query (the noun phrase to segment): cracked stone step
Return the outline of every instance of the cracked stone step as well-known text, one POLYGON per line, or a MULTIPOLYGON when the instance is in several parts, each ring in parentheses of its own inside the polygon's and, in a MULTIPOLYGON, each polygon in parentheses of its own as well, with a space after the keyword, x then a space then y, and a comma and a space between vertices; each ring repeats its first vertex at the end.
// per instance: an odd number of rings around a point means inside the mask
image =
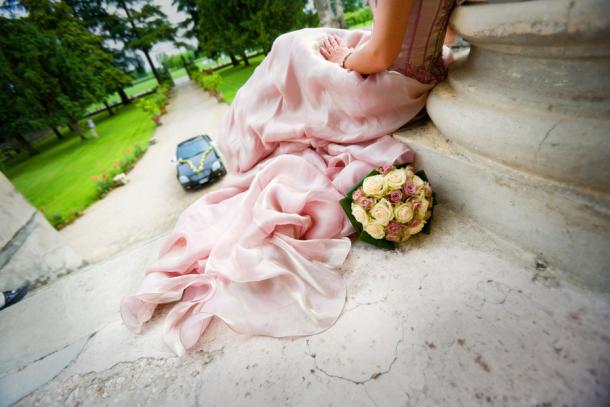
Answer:
POLYGON ((0 407, 6 407, 10 406, 39 387, 45 384, 56 376, 77 357, 84 347, 89 338, 85 337, 61 349, 43 357, 35 361, 14 373, 9 373, 0 379, 0 407))

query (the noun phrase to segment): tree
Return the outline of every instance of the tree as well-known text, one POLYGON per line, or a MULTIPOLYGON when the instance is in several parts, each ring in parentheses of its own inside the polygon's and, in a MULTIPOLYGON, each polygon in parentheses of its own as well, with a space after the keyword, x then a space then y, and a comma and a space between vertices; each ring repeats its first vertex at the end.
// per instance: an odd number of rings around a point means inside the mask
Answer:
POLYGON ((145 56, 150 67, 158 82, 162 82, 162 78, 156 68, 150 56, 150 51, 155 44, 165 41, 174 41, 176 33, 176 29, 168 22, 167 17, 162 11, 159 6, 152 4, 152 0, 107 0, 107 2, 123 12, 124 16, 114 13, 115 38, 124 43, 127 48, 141 51, 145 56))
POLYGON ((48 39, 40 34, 33 25, 21 20, 16 20, 0 17, 0 139, 14 139, 32 155, 39 152, 22 135, 45 126, 56 111, 54 102, 49 96, 44 94, 47 87, 45 80, 40 74, 42 70, 45 56, 43 51, 50 46, 48 39), (36 94, 30 90, 30 85, 39 86, 40 93, 36 94))
MULTIPOLYGON (((12 19, 0 18, 0 82, 2 96, 0 100, 0 124, 2 137, 12 137, 25 146, 26 140, 21 136, 27 132, 47 127, 55 128, 67 122, 83 140, 84 135, 78 123, 86 108, 96 101, 101 101, 111 90, 111 84, 121 79, 124 74, 112 66, 112 56, 101 49, 101 38, 90 33, 65 3, 58 3, 47 0, 22 0, 27 12, 27 17, 12 19)), ((36 152, 31 147, 26 147, 32 153, 36 152)))
POLYGON ((340 0, 314 0, 313 2, 316 10, 317 10, 320 21, 320 25, 327 27, 338 27, 345 28, 346 26, 344 21, 343 12, 343 8, 342 4, 340 0))
POLYGON ((259 1, 249 19, 243 22, 242 26, 248 30, 254 41, 258 46, 262 48, 264 53, 268 53, 275 38, 284 33, 290 31, 307 26, 317 26, 318 22, 315 18, 314 13, 304 11, 306 1, 302 0, 294 0, 290 1, 280 0, 267 0, 265 1, 259 1))
MULTIPOLYGON (((112 43, 120 40, 125 30, 122 21, 114 15, 108 11, 104 4, 103 0, 63 0, 71 9, 74 15, 79 17, 90 32, 101 36, 104 41, 112 43)), ((122 71, 127 72, 135 62, 135 58, 128 54, 128 50, 123 47, 110 47, 102 42, 101 46, 103 50, 111 54, 113 58, 113 65, 122 71)), ((120 97, 123 104, 129 104, 130 101, 123 88, 131 84, 131 78, 126 75, 111 74, 105 79, 110 88, 116 90, 120 97)), ((112 115, 112 110, 104 99, 104 103, 110 115, 112 115)))
POLYGON ((200 25, 199 18, 199 10, 197 0, 172 0, 172 4, 177 7, 178 10, 186 14, 187 18, 183 21, 179 23, 179 27, 184 30, 183 36, 191 39, 199 40, 199 29, 200 25))
POLYGON ((26 19, 34 25, 44 35, 48 37, 53 45, 50 49, 52 53, 48 58, 45 68, 48 75, 52 76, 53 82, 57 86, 53 89, 55 97, 68 124, 81 138, 85 139, 84 134, 79 124, 79 120, 83 115, 87 107, 96 102, 101 101, 109 94, 114 92, 117 86, 125 83, 128 79, 123 72, 113 66, 113 59, 111 54, 105 51, 102 46, 103 39, 89 32, 82 21, 65 2, 58 3, 48 0, 22 0, 29 13, 26 19))
POLYGON ((235 55, 240 55, 245 64, 249 65, 246 50, 255 46, 253 35, 243 25, 251 18, 258 0, 197 0, 200 14, 199 39, 200 47, 204 54, 211 58, 215 58, 221 53, 227 54, 235 67, 239 64, 235 55))
POLYGON ((201 50, 210 58, 215 58, 221 53, 228 54, 234 65, 238 65, 235 55, 240 55, 247 65, 246 49, 262 48, 264 52, 268 51, 276 37, 282 33, 315 23, 313 14, 304 12, 305 0, 197 0, 199 7, 199 42, 201 50))
POLYGON ((367 1, 357 0, 341 0, 342 5, 345 12, 352 12, 357 10, 366 6, 367 1))

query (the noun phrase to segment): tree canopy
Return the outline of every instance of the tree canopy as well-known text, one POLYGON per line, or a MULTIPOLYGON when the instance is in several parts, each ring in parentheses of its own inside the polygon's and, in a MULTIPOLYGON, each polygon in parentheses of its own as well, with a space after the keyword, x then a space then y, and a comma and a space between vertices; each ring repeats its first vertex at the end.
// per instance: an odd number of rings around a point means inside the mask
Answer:
POLYGON ((142 52, 145 56, 153 73, 160 83, 162 79, 153 62, 150 56, 150 52, 154 45, 160 42, 167 41, 175 42, 176 28, 171 25, 166 16, 158 5, 153 4, 151 0, 105 0, 107 4, 113 7, 115 11, 112 13, 113 39, 122 42, 127 49, 138 50, 142 52))
POLYGON ((199 41, 201 50, 209 57, 214 58, 223 52, 229 55, 242 55, 246 62, 245 53, 248 49, 259 48, 268 53, 275 38, 282 33, 307 26, 314 26, 318 24, 313 13, 304 12, 305 0, 197 0, 199 11, 199 41))
POLYGON ((178 10, 186 14, 186 19, 179 23, 179 27, 183 30, 184 37, 191 38, 199 41, 199 27, 200 25, 198 4, 197 0, 172 0, 172 4, 177 7, 178 10))
POLYGON ((112 56, 101 48, 101 38, 90 33, 81 21, 65 3, 46 0, 25 0, 21 3, 26 7, 28 15, 20 18, 0 18, 0 79, 2 90, 0 113, 0 138, 14 137, 23 143, 20 137, 26 132, 47 127, 53 127, 67 123, 84 139, 78 122, 88 106, 113 92, 117 83, 124 83, 128 78, 112 65, 112 56))

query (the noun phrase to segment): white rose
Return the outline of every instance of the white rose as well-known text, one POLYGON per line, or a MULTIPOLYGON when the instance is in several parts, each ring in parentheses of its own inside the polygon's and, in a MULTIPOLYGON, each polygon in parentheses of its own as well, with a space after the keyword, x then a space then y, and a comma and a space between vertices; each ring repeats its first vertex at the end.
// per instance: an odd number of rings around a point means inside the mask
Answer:
POLYGON ((413 214, 413 208, 411 202, 402 203, 397 205, 394 209, 394 214, 397 221, 401 223, 407 223, 412 220, 413 214))
POLYGON ((364 226, 366 226, 369 222, 369 218, 368 214, 365 209, 360 206, 356 204, 352 203, 351 208, 352 214, 357 221, 364 226))
POLYGON ((404 168, 405 173, 408 178, 410 178, 414 176, 413 168, 412 166, 408 166, 404 168))
POLYGON ((366 195, 375 197, 380 199, 387 191, 387 184, 384 176, 380 175, 376 175, 365 178, 362 186, 363 190, 366 195))
POLYGON ((429 207, 429 202, 425 199, 423 199, 420 203, 420 204, 416 211, 416 217, 421 220, 425 218, 427 212, 429 207))
POLYGON ((381 198, 378 203, 374 205, 370 212, 372 217, 376 220, 376 222, 385 226, 394 218, 394 214, 392 205, 389 201, 384 198, 381 198))
POLYGON ((385 175, 386 182, 390 190, 391 189, 400 189, 404 184, 406 180, 406 172, 402 169, 396 169, 391 171, 385 175))
POLYGON ((385 236, 385 226, 375 222, 371 222, 365 227, 365 231, 372 237, 376 239, 383 239, 385 236))
POLYGON ((418 189, 418 190, 424 187, 424 182, 421 178, 417 176, 413 176, 413 180, 412 181, 418 189))
POLYGON ((420 221, 416 226, 406 228, 406 229, 405 233, 408 235, 414 235, 420 232, 424 228, 425 224, 425 222, 424 221, 420 221))

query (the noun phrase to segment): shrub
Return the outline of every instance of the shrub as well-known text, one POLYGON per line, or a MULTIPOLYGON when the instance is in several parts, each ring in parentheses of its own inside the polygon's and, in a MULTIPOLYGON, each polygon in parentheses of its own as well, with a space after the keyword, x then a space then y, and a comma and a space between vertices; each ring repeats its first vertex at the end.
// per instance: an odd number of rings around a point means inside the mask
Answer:
POLYGON ((212 71, 212 73, 208 73, 208 71, 200 71, 193 75, 193 79, 205 90, 209 92, 214 94, 218 92, 219 84, 220 84, 221 76, 216 72, 212 71))
POLYGON ((150 116, 155 116, 160 114, 160 109, 155 101, 153 96, 149 97, 141 98, 136 102, 137 107, 139 108, 146 113, 148 113, 152 115, 150 116))
POLYGON ((53 213, 48 217, 49 221, 54 227, 59 229, 60 228, 64 225, 65 221, 64 217, 62 214, 58 213, 53 213))
POLYGON ((206 75, 203 78, 203 88, 209 92, 213 93, 217 93, 218 91, 219 86, 221 78, 219 74, 215 72, 214 73, 206 75))
POLYGON ((147 150, 139 144, 135 144, 133 148, 129 147, 125 149, 123 158, 119 161, 117 166, 113 165, 113 169, 109 172, 104 171, 100 176, 95 176, 91 177, 92 181, 96 184, 96 191, 98 199, 102 197, 115 187, 113 178, 120 173, 128 173, 135 165, 140 156, 147 150))
POLYGON ((96 184, 98 198, 100 198, 107 194, 112 188, 113 182, 111 178, 107 177, 108 178, 99 178, 96 184))
POLYGON ((168 102, 169 93, 171 89, 171 84, 167 82, 162 82, 157 88, 155 93, 147 97, 139 99, 136 103, 137 106, 146 113, 150 114, 152 119, 157 125, 161 125, 160 119, 160 115, 166 113, 166 106, 168 102))
POLYGON ((144 153, 144 149, 138 144, 135 144, 134 147, 134 157, 136 157, 136 158, 140 156, 144 153))
POLYGON ((345 22, 348 27, 352 27, 352 26, 367 22, 372 20, 373 16, 370 8, 366 7, 356 11, 345 13, 344 16, 345 22))

